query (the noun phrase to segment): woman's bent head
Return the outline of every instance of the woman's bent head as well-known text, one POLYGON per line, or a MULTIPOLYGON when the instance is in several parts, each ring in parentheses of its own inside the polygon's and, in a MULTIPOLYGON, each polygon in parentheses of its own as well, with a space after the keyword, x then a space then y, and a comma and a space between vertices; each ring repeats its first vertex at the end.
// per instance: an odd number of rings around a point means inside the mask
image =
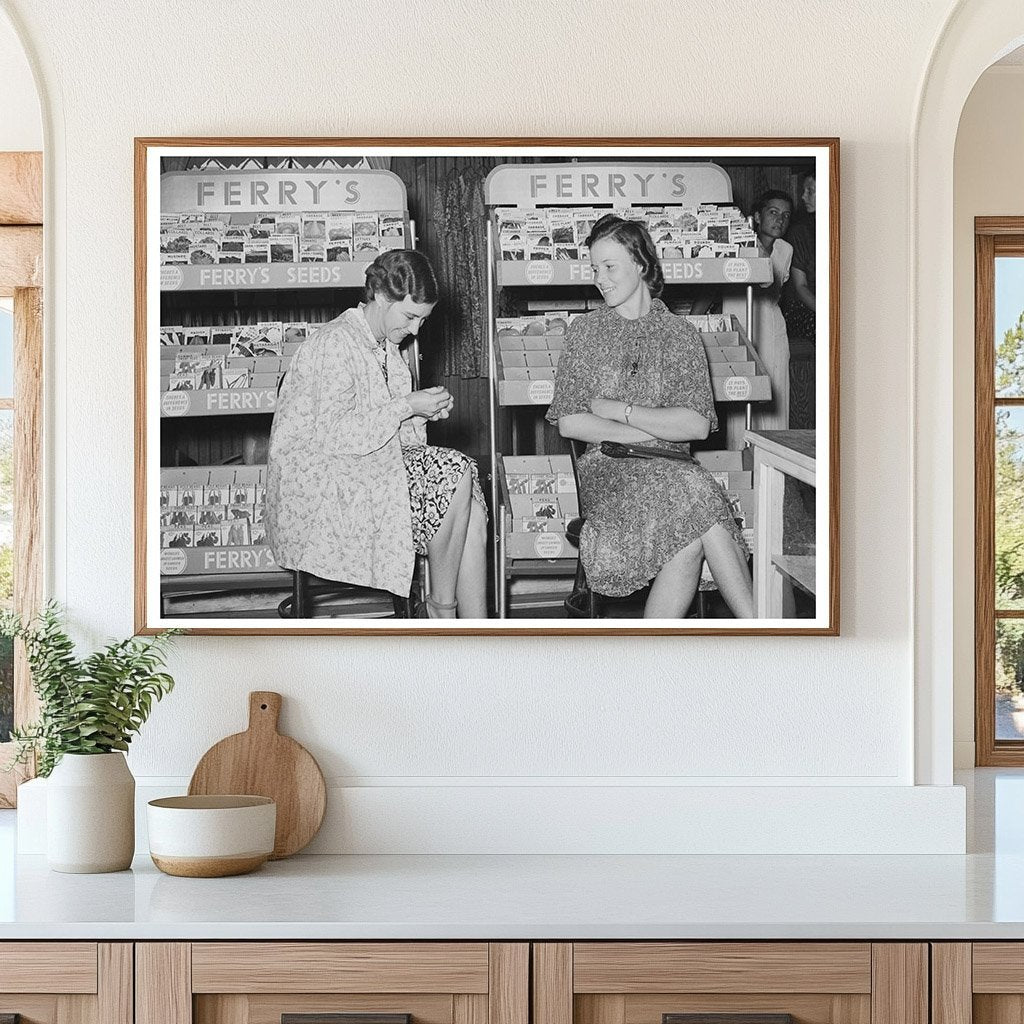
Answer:
POLYGON ((418 304, 435 304, 438 298, 438 284, 432 267, 426 256, 416 250, 392 250, 381 254, 369 265, 366 272, 365 295, 367 301, 383 298, 394 302, 409 296, 418 304))
POLYGON ((380 254, 367 268, 365 290, 367 304, 368 320, 379 340, 386 337, 395 344, 400 344, 409 335, 416 336, 423 322, 433 309, 438 299, 438 284, 432 267, 426 256, 414 250, 393 250, 380 254))
POLYGON ((597 221, 587 240, 595 282, 608 306, 615 308, 630 299, 640 287, 644 287, 652 298, 660 296, 664 286, 664 276, 654 243, 643 224, 608 214, 597 221))

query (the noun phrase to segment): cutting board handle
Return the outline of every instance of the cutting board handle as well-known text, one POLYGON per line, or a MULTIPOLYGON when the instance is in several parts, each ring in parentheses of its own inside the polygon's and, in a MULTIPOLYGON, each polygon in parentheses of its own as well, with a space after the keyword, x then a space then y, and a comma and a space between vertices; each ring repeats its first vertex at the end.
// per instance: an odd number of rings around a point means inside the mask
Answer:
POLYGON ((249 697, 249 731, 259 733, 276 733, 282 704, 282 694, 270 691, 251 691, 249 697))

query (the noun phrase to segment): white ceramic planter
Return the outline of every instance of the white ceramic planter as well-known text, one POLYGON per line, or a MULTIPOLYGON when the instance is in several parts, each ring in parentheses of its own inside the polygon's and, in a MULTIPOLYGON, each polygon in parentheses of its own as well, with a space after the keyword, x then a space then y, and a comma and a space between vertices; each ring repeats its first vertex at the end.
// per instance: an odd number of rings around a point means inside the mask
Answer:
POLYGON ((130 866, 134 852, 134 813, 135 781, 121 752, 86 755, 65 754, 47 780, 47 859, 49 867, 55 871, 74 873, 95 873, 125 870, 130 866))

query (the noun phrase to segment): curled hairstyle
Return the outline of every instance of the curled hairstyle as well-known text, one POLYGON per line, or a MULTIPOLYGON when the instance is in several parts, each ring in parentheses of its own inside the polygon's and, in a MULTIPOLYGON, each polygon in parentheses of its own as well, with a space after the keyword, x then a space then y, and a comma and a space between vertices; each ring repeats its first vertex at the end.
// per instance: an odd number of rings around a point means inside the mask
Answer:
POLYGON ((778 190, 772 190, 764 191, 756 200, 751 209, 751 214, 760 216, 767 205, 774 200, 781 200, 786 201, 789 205, 791 217, 796 210, 796 205, 793 199, 788 193, 778 190))
POLYGON ((409 295, 415 303, 436 303, 439 291, 436 277, 427 256, 415 250, 392 250, 380 254, 366 269, 365 292, 366 301, 371 301, 376 295, 382 295, 390 301, 400 301, 409 295))
POLYGON ((625 220, 613 214, 607 214, 597 221, 585 243, 590 248, 597 242, 610 237, 625 248, 633 260, 641 269, 641 275, 648 288, 652 298, 660 297, 664 287, 664 276, 654 243, 644 225, 638 222, 625 220))

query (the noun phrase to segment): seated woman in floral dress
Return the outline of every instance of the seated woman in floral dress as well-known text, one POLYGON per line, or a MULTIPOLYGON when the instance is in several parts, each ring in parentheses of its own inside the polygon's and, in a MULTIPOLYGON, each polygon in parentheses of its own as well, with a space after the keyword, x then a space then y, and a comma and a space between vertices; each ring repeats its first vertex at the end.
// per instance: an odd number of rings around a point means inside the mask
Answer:
POLYGON ((599 443, 606 440, 662 447, 689 455, 689 441, 705 438, 718 427, 706 355, 698 333, 685 319, 672 315, 658 297, 665 283, 654 245, 644 226, 609 214, 598 221, 587 241, 596 284, 606 305, 572 321, 557 372, 554 398, 547 415, 563 436, 589 443, 578 465, 581 508, 586 516, 579 551, 591 587, 602 596, 625 596, 651 584, 644 617, 664 619, 684 617, 695 595, 705 559, 726 603, 737 618, 755 617, 747 552, 725 494, 709 472, 694 460, 614 458, 602 454, 599 443))
POLYGON ((474 461, 459 452, 426 444, 426 422, 448 417, 454 400, 443 386, 413 391, 410 371, 399 350, 404 341, 416 335, 438 300, 437 281, 427 258, 416 251, 399 250, 383 253, 367 268, 365 301, 312 333, 293 358, 280 392, 271 431, 265 520, 268 541, 279 564, 329 579, 409 595, 416 553, 427 554, 432 592, 425 601, 430 618, 486 618, 486 509, 474 461))

